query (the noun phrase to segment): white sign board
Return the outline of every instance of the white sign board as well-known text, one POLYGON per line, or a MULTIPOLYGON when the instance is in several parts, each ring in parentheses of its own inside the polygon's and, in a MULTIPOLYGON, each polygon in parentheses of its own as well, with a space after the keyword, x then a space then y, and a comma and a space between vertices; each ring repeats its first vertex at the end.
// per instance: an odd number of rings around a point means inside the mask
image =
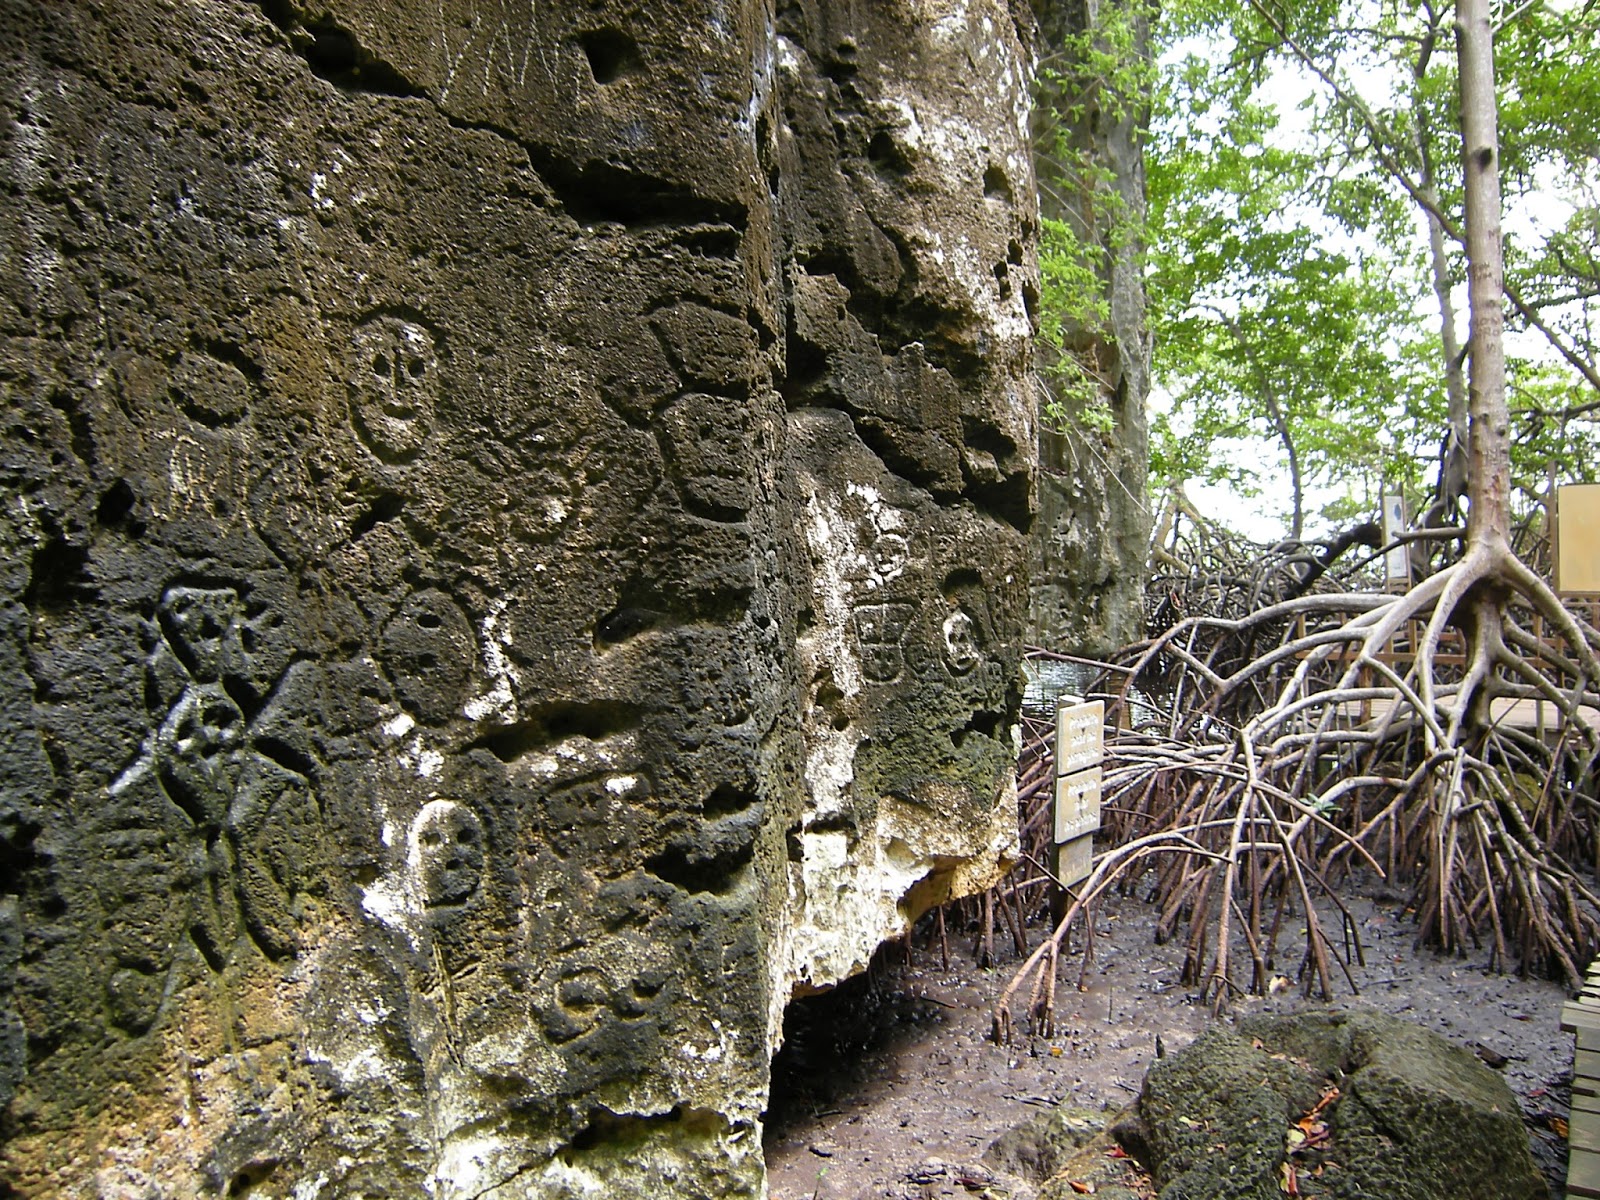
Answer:
POLYGON ((1088 877, 1092 869, 1094 832, 1100 827, 1104 752, 1104 705, 1103 701, 1062 704, 1057 709, 1055 756, 1057 774, 1054 801, 1053 841, 1057 844, 1056 863, 1057 879, 1070 888, 1088 877))
POLYGON ((1104 752, 1104 705, 1103 700, 1083 703, 1063 704, 1057 708, 1056 750, 1056 772, 1059 777, 1101 764, 1104 752))
MULTIPOLYGON (((1396 494, 1382 496, 1382 539, 1384 544, 1388 545, 1405 532, 1407 526, 1403 496, 1396 494)), ((1410 577, 1410 565, 1408 550, 1403 545, 1391 548, 1385 552, 1385 580, 1390 583, 1407 583, 1410 577)))
POLYGON ((1067 887, 1073 887, 1087 878, 1092 873, 1093 848, 1091 835, 1084 835, 1057 847, 1056 875, 1059 882, 1067 887))
POLYGON ((1102 771, 1099 766, 1070 775, 1057 777, 1054 831, 1053 840, 1059 844, 1099 829, 1101 821, 1102 771))
POLYGON ((1563 593, 1590 594, 1600 593, 1600 484, 1560 485, 1557 491, 1557 507, 1555 560, 1556 590, 1563 593))

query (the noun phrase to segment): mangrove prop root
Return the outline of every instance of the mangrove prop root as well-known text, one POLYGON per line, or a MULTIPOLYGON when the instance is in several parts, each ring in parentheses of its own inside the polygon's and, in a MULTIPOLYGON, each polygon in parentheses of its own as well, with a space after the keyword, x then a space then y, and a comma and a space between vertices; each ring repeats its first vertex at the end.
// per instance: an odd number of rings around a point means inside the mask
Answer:
MULTIPOLYGON (((1026 993, 1025 1020, 1035 1034, 1054 1026, 1054 976, 1070 931, 1108 888, 1140 886, 1159 906, 1158 937, 1187 929, 1191 979, 1218 1009, 1245 991, 1264 992, 1283 961, 1279 931, 1303 927, 1299 974, 1303 989, 1328 997, 1362 953, 1356 925, 1336 890, 1356 866, 1410 887, 1421 938, 1454 954, 1487 945, 1494 965, 1561 977, 1576 988, 1600 935, 1600 911, 1588 876, 1600 845, 1595 765, 1600 753, 1600 633, 1503 546, 1470 544, 1456 561, 1399 595, 1338 590, 1329 573, 1298 593, 1289 577, 1275 593, 1253 574, 1252 608, 1219 589, 1229 611, 1185 615, 1175 591, 1155 598, 1150 636, 1109 662, 1098 684, 1107 702, 1107 757, 1103 781, 1104 846, 1088 879, 1072 891, 1050 934, 1032 949, 994 1006, 993 1033, 1003 1043, 1017 1033, 1011 1006, 1026 993)), ((1020 774, 1026 858, 1040 874, 1050 861, 1050 731, 1041 723, 1027 728, 1020 774)))

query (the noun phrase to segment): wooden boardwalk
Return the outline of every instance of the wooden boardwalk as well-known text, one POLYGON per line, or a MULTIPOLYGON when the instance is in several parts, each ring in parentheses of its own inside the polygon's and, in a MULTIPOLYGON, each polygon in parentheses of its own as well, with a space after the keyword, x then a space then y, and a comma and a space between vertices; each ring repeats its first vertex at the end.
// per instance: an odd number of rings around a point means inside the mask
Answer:
POLYGON ((1569 1157, 1566 1194, 1571 1197, 1600 1197, 1600 959, 1590 966, 1585 985, 1578 998, 1564 1004, 1560 1029, 1574 1034, 1576 1043, 1568 1135, 1569 1157))
MULTIPOLYGON (((1534 733, 1558 733, 1565 724, 1565 717, 1558 706, 1545 700, 1503 698, 1490 701, 1491 720, 1497 725, 1534 733)), ((1394 702, 1386 701, 1348 701, 1339 706, 1340 716, 1360 726, 1375 725, 1388 715, 1394 702)), ((1585 705, 1578 708, 1578 718, 1591 729, 1600 732, 1600 710, 1585 705)))

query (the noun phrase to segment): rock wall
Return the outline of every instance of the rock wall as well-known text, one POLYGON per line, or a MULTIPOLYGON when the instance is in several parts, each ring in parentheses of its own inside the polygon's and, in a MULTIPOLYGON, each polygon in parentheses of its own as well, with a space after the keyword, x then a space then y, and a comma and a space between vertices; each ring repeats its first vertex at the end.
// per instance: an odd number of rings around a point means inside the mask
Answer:
POLYGON ((989 881, 1015 836, 1011 768, 1036 434, 1028 378, 1035 203, 1027 141, 1027 13, 993 0, 513 4, 498 0, 193 0, 111 5, 0 0, 0 479, 0 1138, 0 1190, 33 1197, 758 1195, 769 1053, 790 995, 840 979, 932 902, 989 881))
MULTIPOLYGON (((1140 240, 1146 204, 1142 137, 1149 97, 1107 92, 1104 62, 1082 63, 1079 48, 1083 33, 1123 22, 1134 53, 1148 54, 1148 12, 1141 0, 1034 0, 1041 56, 1052 66, 1039 83, 1040 139, 1061 136, 1086 169, 1049 178, 1039 192, 1044 215, 1067 221, 1076 231, 1093 230, 1105 254, 1101 275, 1106 318, 1093 326, 1067 330, 1067 347, 1100 382, 1100 398, 1113 419, 1106 432, 1074 423, 1040 430, 1039 531, 1032 563, 1032 636, 1046 646, 1081 654, 1104 655, 1144 635, 1143 589, 1151 520, 1146 491, 1148 428, 1145 410, 1151 353, 1140 240)), ((1041 159, 1041 176, 1052 171, 1051 158, 1041 159)))

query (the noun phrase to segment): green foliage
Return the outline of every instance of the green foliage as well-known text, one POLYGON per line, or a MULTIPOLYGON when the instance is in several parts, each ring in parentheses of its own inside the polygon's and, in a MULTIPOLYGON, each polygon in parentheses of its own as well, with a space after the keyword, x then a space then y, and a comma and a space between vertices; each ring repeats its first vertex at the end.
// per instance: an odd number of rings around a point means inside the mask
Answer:
MULTIPOLYGON (((1448 230, 1462 226, 1452 10, 1355 0, 1316 0, 1286 6, 1269 0, 1175 0, 1163 7, 1155 35, 1160 64, 1147 157, 1150 318, 1155 337, 1154 382, 1170 406, 1152 420, 1152 490, 1196 479, 1260 486, 1236 460, 1237 439, 1276 443, 1296 480, 1334 499, 1333 512, 1353 516, 1382 485, 1403 487, 1418 511, 1448 423, 1440 311, 1419 197, 1436 204, 1448 230), (1282 97, 1305 96, 1298 109, 1280 112, 1282 97)), ((1595 363, 1600 291, 1600 69, 1593 9, 1534 0, 1498 31, 1509 278, 1563 350, 1554 353, 1541 337, 1513 339, 1508 364, 1514 416, 1514 483, 1534 503, 1555 473, 1561 480, 1594 479, 1600 456, 1592 409, 1600 398, 1569 363, 1595 363), (1568 204, 1563 220, 1539 223, 1537 199, 1555 194, 1568 204)), ((1464 276, 1460 248, 1447 236, 1441 269, 1453 285, 1464 276)), ((1508 310, 1510 330, 1529 330, 1533 322, 1508 310)))
POLYGON ((1040 237, 1041 298, 1039 335, 1048 352, 1044 357, 1050 385, 1042 416, 1051 427, 1109 441, 1115 433, 1115 418, 1107 399, 1110 389, 1097 362, 1097 347, 1111 340, 1109 292, 1113 257, 1143 245, 1145 230, 1142 214, 1132 210, 1117 190, 1115 174, 1084 130, 1128 119, 1154 86, 1154 66, 1142 49, 1140 27, 1147 17, 1141 1, 1101 6, 1094 23, 1065 39, 1039 71, 1042 104, 1036 148, 1041 188, 1047 196, 1040 237))

